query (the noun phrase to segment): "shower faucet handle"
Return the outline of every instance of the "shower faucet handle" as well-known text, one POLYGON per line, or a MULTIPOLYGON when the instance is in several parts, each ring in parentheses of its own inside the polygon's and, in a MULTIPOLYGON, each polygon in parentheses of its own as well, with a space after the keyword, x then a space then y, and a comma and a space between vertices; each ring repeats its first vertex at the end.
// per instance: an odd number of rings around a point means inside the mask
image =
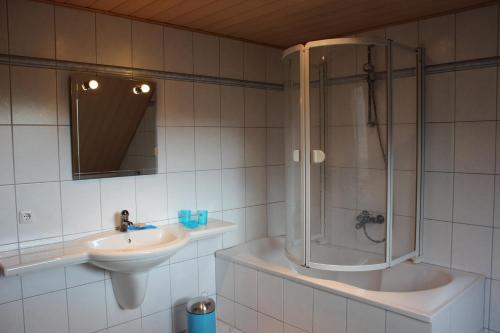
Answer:
POLYGON ((324 152, 321 150, 312 150, 311 153, 311 162, 314 163, 318 164, 324 162, 326 157, 324 152))

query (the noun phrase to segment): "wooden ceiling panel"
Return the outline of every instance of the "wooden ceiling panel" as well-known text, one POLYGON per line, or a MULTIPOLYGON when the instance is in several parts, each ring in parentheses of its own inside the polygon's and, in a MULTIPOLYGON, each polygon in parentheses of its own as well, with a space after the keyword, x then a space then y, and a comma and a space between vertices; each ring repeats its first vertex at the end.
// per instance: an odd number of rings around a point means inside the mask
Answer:
POLYGON ((461 10, 497 2, 492 0, 420 0, 416 1, 406 0, 38 0, 72 6, 161 23, 224 36, 228 36, 274 46, 283 47, 314 40, 351 34, 380 27, 461 10))

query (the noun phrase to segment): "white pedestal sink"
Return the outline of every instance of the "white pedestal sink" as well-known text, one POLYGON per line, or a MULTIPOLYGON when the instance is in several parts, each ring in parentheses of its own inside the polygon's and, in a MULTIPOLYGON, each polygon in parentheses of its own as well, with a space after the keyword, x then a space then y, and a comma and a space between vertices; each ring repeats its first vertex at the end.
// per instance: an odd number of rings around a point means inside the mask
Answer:
POLYGON ((154 229, 123 233, 106 236, 92 240, 87 243, 89 249, 88 254, 90 263, 106 270, 110 271, 114 294, 121 307, 127 309, 136 308, 142 304, 146 292, 149 274, 151 268, 164 262, 181 248, 186 245, 189 240, 189 234, 181 229, 159 229, 154 229))

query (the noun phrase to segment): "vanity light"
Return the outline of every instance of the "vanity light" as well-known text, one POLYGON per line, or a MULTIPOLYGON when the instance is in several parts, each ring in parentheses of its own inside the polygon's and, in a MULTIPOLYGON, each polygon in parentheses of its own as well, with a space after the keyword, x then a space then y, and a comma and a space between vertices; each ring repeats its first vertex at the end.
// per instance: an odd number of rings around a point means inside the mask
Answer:
POLYGON ((89 80, 91 81, 84 82, 82 85, 83 90, 89 90, 89 89, 93 90, 97 89, 99 85, 97 81, 95 80, 89 80))
POLYGON ((133 88, 133 93, 136 94, 145 94, 149 92, 150 90, 150 86, 147 84, 142 84, 139 86, 137 86, 133 88))

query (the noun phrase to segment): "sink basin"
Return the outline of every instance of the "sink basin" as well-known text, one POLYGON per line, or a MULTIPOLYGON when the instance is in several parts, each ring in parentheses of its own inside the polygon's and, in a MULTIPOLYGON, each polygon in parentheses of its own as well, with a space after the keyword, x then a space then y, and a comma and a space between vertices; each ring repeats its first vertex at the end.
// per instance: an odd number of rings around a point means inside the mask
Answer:
POLYGON ((118 303, 122 308, 129 309, 137 308, 143 302, 146 292, 149 274, 149 270, 165 261, 189 242, 189 235, 181 228, 159 228, 123 233, 116 233, 98 238, 92 239, 87 242, 89 262, 94 265, 104 269, 110 271, 113 290, 118 303))
POLYGON ((182 247, 189 241, 189 235, 183 230, 171 230, 159 228, 153 229, 121 233, 94 239, 86 243, 89 248, 88 254, 90 262, 99 267, 110 271, 125 272, 138 272, 145 271, 165 261, 182 247))

